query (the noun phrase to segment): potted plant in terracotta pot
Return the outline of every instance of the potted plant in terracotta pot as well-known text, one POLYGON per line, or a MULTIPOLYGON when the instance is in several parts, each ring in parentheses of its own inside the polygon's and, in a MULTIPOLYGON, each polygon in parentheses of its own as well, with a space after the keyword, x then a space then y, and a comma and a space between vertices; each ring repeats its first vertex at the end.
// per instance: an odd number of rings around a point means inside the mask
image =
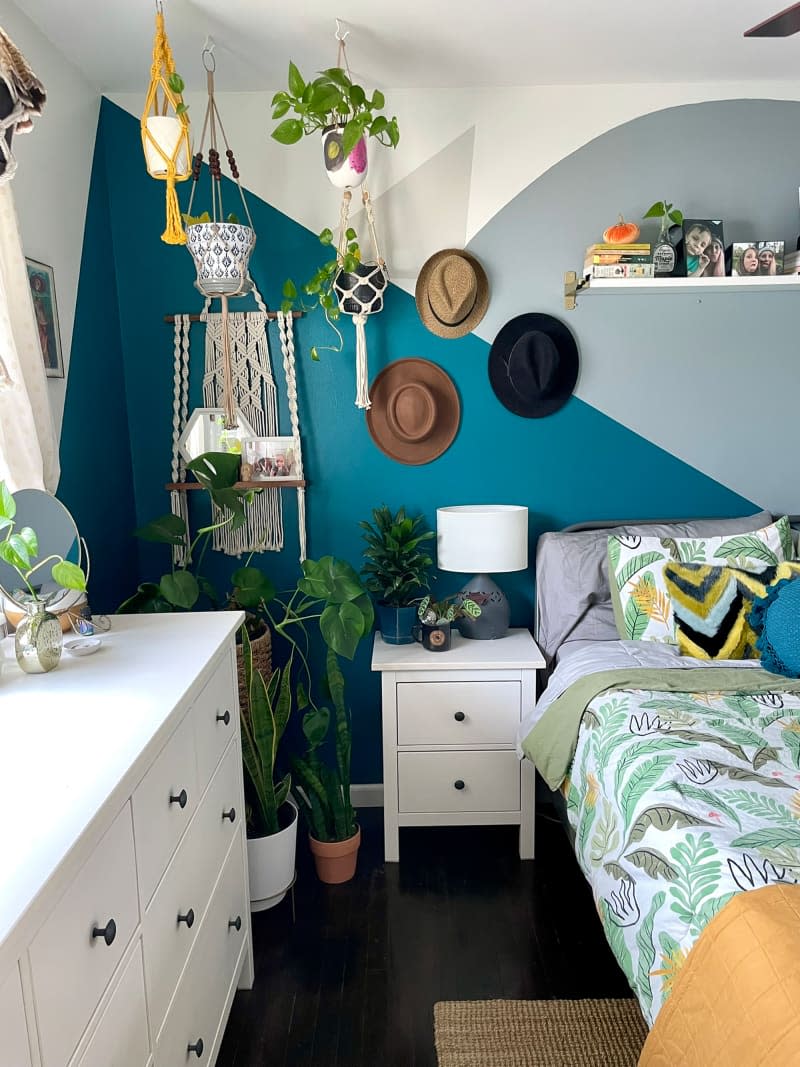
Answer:
POLYGON ((328 884, 339 884, 350 880, 354 876, 361 835, 350 797, 351 728, 349 712, 344 703, 344 681, 335 651, 329 648, 327 655, 327 682, 335 714, 327 706, 313 707, 304 715, 303 730, 307 743, 307 751, 304 757, 293 756, 291 762, 295 783, 295 794, 308 828, 310 845, 319 879, 328 884), (320 755, 320 750, 328 735, 333 724, 335 761, 333 765, 320 755))
POLYGON ((364 521, 359 522, 366 545, 363 554, 366 562, 361 572, 367 589, 375 596, 378 627, 385 642, 391 644, 404 644, 413 642, 412 628, 417 614, 415 605, 429 586, 429 570, 433 562, 424 545, 435 537, 434 532, 424 529, 425 519, 421 514, 410 518, 402 506, 394 515, 385 504, 372 510, 372 522, 364 521))
POLYGON ((295 64, 289 61, 287 90, 277 92, 272 101, 272 118, 281 120, 271 134, 274 139, 285 145, 297 143, 304 136, 321 133, 326 174, 335 187, 358 187, 366 179, 368 168, 366 139, 373 137, 381 144, 395 148, 400 140, 396 117, 388 118, 381 113, 385 106, 385 96, 377 89, 369 96, 363 87, 353 82, 347 70, 336 67, 323 71, 312 81, 306 82, 295 64), (286 117, 291 110, 294 116, 286 117))

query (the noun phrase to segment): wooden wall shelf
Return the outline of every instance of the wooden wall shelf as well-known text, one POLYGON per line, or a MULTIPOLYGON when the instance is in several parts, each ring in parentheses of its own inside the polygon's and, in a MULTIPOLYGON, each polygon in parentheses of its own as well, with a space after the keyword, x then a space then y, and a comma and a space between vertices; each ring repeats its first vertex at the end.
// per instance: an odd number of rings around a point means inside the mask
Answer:
MULTIPOLYGON (((238 482, 232 487, 238 489, 252 489, 306 487, 308 481, 284 478, 243 482, 238 482)), ((171 491, 190 491, 205 488, 200 482, 180 482, 178 483, 167 483, 164 488, 171 491)))

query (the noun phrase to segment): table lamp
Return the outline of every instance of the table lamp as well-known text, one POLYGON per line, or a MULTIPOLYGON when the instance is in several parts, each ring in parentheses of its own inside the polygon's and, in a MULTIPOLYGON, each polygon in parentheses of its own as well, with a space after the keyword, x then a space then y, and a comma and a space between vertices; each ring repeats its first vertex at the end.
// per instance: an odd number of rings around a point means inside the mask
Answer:
POLYGON ((459 621, 459 629, 464 637, 487 640, 501 638, 508 632, 511 611, 506 595, 488 574, 525 570, 528 564, 528 507, 512 505, 471 505, 437 508, 437 534, 438 566, 441 570, 459 572, 478 572, 458 591, 461 598, 472 597, 482 606, 479 618, 462 617, 459 621))

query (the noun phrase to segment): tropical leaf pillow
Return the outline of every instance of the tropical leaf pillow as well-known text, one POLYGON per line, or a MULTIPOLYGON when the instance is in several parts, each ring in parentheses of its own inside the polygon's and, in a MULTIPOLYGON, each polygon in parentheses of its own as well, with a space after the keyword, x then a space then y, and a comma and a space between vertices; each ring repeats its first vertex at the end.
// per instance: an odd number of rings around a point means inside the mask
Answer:
POLYGON ((728 536, 693 538, 664 538, 640 536, 608 536, 609 583, 617 628, 622 639, 676 643, 673 612, 664 578, 664 565, 669 561, 727 566, 758 573, 794 557, 789 518, 783 517, 774 523, 753 532, 728 536))
POLYGON ((664 565, 664 578, 675 621, 675 636, 681 654, 700 659, 759 659, 760 654, 757 644, 758 637, 751 618, 752 605, 765 596, 777 580, 793 579, 800 574, 800 563, 782 563, 757 573, 732 567, 670 561, 664 565))

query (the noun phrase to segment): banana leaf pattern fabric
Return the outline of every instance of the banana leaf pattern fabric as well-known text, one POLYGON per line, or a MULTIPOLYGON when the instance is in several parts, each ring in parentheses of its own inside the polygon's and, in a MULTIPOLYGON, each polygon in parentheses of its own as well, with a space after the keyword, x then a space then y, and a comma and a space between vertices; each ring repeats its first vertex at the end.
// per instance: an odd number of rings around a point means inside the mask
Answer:
POLYGON ((786 516, 753 533, 700 538, 664 538, 640 536, 608 536, 608 566, 611 595, 618 632, 623 639, 675 643, 673 610, 664 579, 664 566, 671 560, 684 563, 726 565, 757 573, 794 557, 791 528, 786 516))
POLYGON ((590 883, 607 938, 650 1024, 654 1021, 687 954, 707 923, 735 894, 778 882, 800 882, 800 694, 775 692, 684 693, 613 689, 593 698, 583 715, 570 775, 562 786, 580 865, 590 883))

